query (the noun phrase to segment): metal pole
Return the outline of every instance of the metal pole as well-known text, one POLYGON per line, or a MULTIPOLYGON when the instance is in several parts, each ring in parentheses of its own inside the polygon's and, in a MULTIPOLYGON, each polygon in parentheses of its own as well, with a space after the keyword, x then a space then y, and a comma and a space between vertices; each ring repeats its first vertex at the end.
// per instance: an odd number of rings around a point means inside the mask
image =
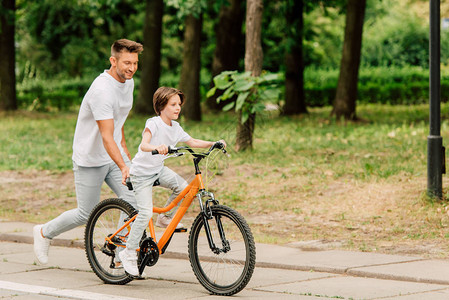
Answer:
POLYGON ((429 44, 430 62, 429 87, 430 99, 429 103, 430 107, 430 115, 429 119, 430 131, 428 138, 428 191, 429 195, 441 198, 442 196, 442 160, 443 156, 442 151, 442 138, 440 134, 440 0, 430 0, 430 35, 429 44))

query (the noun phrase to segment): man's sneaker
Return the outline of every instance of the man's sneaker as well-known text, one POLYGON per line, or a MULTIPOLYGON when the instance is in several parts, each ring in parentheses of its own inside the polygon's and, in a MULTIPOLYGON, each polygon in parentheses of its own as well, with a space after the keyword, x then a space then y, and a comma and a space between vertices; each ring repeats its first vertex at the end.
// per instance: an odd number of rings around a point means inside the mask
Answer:
MULTIPOLYGON (((157 218, 156 225, 157 227, 164 228, 168 227, 168 226, 172 220, 172 218, 167 216, 163 214, 159 214, 157 218)), ((176 227, 177 229, 182 228, 184 227, 182 223, 178 223, 177 227, 176 227)))
POLYGON ((49 248, 51 240, 42 236, 42 229, 43 225, 37 225, 33 227, 34 245, 34 252, 37 259, 41 264, 47 264, 48 262, 48 256, 49 248))
POLYGON ((129 251, 127 248, 119 253, 119 257, 125 270, 128 274, 132 276, 137 277, 139 276, 139 271, 137 265, 137 252, 135 251, 129 251))

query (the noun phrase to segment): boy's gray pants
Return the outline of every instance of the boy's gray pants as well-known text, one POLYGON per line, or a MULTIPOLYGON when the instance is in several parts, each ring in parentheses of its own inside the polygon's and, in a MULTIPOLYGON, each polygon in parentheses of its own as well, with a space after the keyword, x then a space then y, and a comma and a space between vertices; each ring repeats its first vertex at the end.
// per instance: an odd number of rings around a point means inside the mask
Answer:
MULTIPOLYGON (((131 175, 131 179, 136 197, 137 206, 139 213, 134 222, 131 229, 126 246, 128 250, 133 250, 137 249, 143 232, 148 225, 148 223, 153 214, 152 188, 155 181, 159 179, 160 186, 171 189, 173 193, 171 195, 167 200, 165 206, 168 206, 188 185, 186 181, 179 175, 167 167, 164 166, 159 173, 148 176, 139 176, 131 175)), ((167 215, 171 217, 175 211, 173 208, 167 215)), ((177 206, 178 208, 180 203, 179 202, 177 206)))

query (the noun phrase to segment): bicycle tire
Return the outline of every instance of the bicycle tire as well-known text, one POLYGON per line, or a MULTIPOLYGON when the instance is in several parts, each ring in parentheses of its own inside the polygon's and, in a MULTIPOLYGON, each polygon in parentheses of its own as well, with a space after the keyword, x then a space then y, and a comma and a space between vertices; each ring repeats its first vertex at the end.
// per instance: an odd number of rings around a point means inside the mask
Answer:
POLYGON ((210 207, 213 219, 207 221, 209 225, 214 242, 217 247, 224 247, 217 229, 217 218, 220 218, 226 239, 229 243, 230 247, 229 251, 223 252, 216 254, 211 250, 208 243, 204 226, 204 220, 202 212, 197 216, 192 225, 188 245, 190 263, 194 273, 200 284, 213 294, 230 296, 239 292, 247 285, 251 278, 255 267, 256 255, 256 251, 254 239, 249 226, 242 216, 234 210, 224 205, 214 205, 210 207))
MULTIPOLYGON (((112 265, 118 252, 112 244, 106 242, 105 238, 116 231, 120 222, 122 225, 124 219, 134 215, 136 211, 132 205, 122 199, 112 198, 100 202, 93 210, 88 220, 85 231, 85 250, 88 261, 95 274, 105 283, 121 285, 126 284, 134 279, 125 273, 124 269, 112 265)), ((126 228, 124 230, 129 231, 126 228)))

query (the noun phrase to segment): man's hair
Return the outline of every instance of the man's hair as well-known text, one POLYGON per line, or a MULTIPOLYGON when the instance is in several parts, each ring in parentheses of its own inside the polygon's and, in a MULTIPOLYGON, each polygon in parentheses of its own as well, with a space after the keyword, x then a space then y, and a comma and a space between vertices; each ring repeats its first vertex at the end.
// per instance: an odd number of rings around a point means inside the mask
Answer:
POLYGON ((174 95, 179 95, 179 97, 181 101, 181 105, 183 105, 185 100, 185 97, 181 90, 169 87, 159 87, 154 94, 153 99, 153 106, 155 111, 157 115, 160 115, 162 110, 164 109, 167 104, 169 99, 174 95))
POLYGON ((119 39, 112 44, 111 49, 111 56, 117 57, 118 54, 122 52, 136 53, 140 54, 143 50, 143 45, 137 42, 126 39, 119 39))

